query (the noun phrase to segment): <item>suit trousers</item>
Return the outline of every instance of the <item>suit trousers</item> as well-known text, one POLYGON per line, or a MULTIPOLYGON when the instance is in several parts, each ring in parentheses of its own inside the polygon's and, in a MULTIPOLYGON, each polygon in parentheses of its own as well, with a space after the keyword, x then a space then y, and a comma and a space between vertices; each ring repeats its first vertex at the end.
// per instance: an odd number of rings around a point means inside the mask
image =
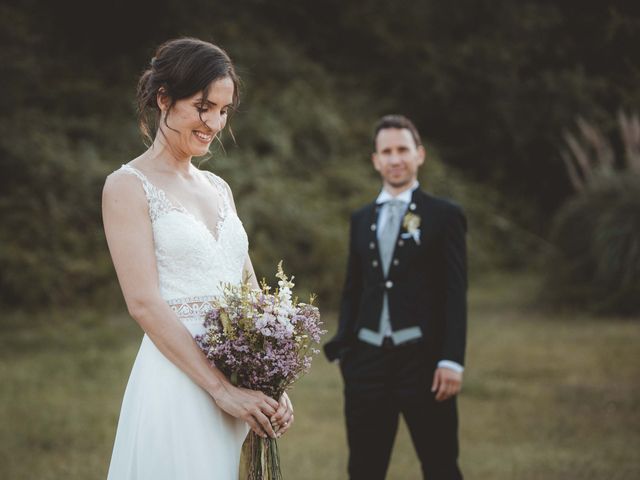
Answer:
POLYGON ((430 392, 437 361, 428 361, 423 340, 393 347, 377 347, 358 341, 341 359, 340 366, 344 381, 345 413, 349 450, 348 477, 352 480, 385 480, 400 414, 402 414, 409 429, 413 444, 420 461, 424 479, 433 480, 462 480, 462 475, 458 466, 457 410, 455 397, 443 402, 435 402, 435 394, 430 392))

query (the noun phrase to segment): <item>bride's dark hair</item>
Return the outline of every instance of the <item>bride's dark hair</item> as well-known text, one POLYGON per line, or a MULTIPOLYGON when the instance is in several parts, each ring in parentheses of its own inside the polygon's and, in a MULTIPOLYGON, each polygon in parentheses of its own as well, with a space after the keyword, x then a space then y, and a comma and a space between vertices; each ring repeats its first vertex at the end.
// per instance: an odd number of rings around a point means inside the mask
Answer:
POLYGON ((193 38, 180 38, 168 41, 159 46, 150 62, 149 67, 144 71, 139 80, 136 94, 139 127, 144 138, 151 144, 157 128, 162 128, 159 124, 160 112, 157 102, 158 93, 169 96, 170 104, 164 122, 168 129, 167 119, 169 112, 177 100, 188 98, 200 91, 203 95, 203 101, 207 100, 209 87, 213 81, 229 77, 234 83, 233 108, 237 107, 239 100, 239 80, 231 60, 225 51, 211 43, 193 38))

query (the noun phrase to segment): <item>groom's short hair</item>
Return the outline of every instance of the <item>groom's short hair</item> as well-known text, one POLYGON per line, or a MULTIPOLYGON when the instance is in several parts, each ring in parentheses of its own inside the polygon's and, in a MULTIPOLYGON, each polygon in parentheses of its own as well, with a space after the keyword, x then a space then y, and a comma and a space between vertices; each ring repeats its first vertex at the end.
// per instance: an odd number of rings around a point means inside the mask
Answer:
POLYGON ((391 128, 396 129, 405 129, 409 130, 414 140, 416 147, 422 145, 419 133, 413 122, 403 115, 393 114, 391 115, 385 115, 376 122, 373 135, 373 151, 376 152, 376 141, 378 133, 382 130, 391 128))

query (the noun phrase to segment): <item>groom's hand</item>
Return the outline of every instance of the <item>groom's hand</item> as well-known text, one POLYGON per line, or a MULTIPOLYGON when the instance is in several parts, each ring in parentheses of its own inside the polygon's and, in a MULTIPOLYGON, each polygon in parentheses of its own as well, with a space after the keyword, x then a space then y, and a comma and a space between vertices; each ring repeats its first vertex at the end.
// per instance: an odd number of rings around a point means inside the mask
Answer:
POLYGON ((433 380, 431 391, 436 393, 435 398, 438 401, 443 401, 448 399, 459 393, 462 385, 462 373, 445 367, 441 367, 436 369, 433 380))

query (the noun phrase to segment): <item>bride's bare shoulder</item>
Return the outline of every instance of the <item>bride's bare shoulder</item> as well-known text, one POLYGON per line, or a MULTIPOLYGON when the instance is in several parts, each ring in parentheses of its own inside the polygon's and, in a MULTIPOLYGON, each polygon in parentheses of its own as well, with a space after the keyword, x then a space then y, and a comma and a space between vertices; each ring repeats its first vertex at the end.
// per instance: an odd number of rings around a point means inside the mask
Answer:
POLYGON ((120 203, 129 202, 146 201, 141 179, 136 176, 133 170, 124 166, 108 175, 105 180, 103 188, 103 202, 110 200, 120 203))

